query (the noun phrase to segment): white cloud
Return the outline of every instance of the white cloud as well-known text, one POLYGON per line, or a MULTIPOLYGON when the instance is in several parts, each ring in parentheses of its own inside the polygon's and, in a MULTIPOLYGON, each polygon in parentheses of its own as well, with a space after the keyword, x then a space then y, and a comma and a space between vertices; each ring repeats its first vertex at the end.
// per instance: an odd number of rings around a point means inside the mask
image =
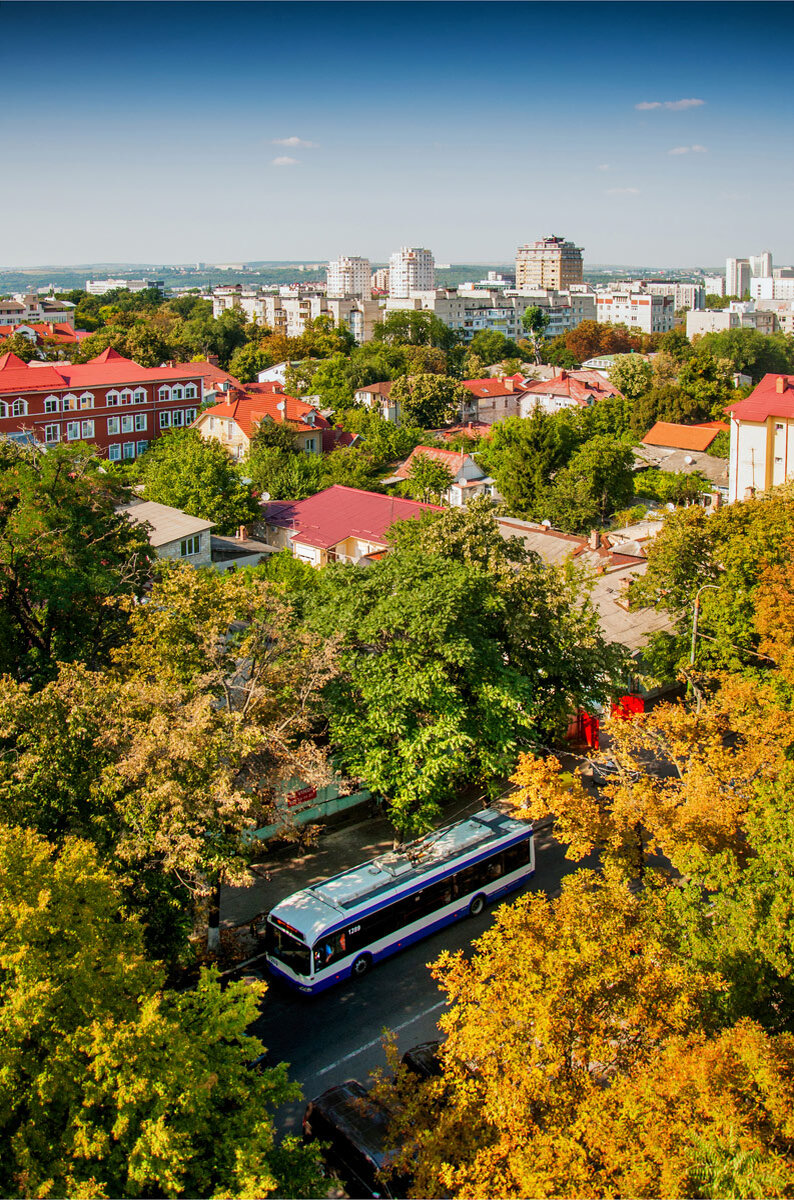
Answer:
POLYGON ((639 189, 631 187, 625 187, 623 188, 618 187, 614 188, 606 189, 604 194, 612 196, 631 196, 640 194, 639 189))
POLYGON ((272 160, 271 165, 278 167, 288 167, 296 164, 300 161, 290 156, 279 156, 272 160))
POLYGON ((295 148, 317 148, 318 144, 308 140, 304 140, 296 136, 289 136, 291 137, 273 139, 271 144, 295 148))
POLYGON ((600 171, 605 171, 609 170, 609 164, 599 164, 596 168, 600 171))
POLYGON ((644 111, 663 109, 673 111, 679 111, 701 106, 705 104, 704 100, 696 98, 684 98, 679 100, 662 102, 658 101, 645 101, 635 104, 635 110, 644 111))
POLYGON ((668 151, 668 155, 683 155, 691 153, 707 153, 707 148, 699 144, 695 144, 691 145, 687 145, 674 147, 668 151))

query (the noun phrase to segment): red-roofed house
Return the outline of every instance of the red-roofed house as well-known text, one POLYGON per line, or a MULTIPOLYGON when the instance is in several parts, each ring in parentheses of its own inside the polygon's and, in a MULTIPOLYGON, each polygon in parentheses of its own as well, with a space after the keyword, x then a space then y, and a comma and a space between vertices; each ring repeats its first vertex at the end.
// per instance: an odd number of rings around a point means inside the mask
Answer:
POLYGON ((264 505, 264 538, 270 545, 290 549, 296 558, 319 567, 335 561, 350 563, 369 562, 381 556, 389 550, 388 531, 398 521, 418 518, 426 511, 441 511, 437 506, 339 485, 334 485, 302 501, 270 502, 264 505))
POLYGON ((665 422, 656 422, 642 440, 643 445, 706 453, 720 431, 727 431, 729 427, 725 422, 710 422, 705 424, 690 426, 665 422))
POLYGON ((583 408, 588 407, 601 400, 621 394, 597 371, 587 371, 583 370, 571 371, 563 370, 551 380, 540 380, 527 384, 521 398, 521 417, 528 417, 537 409, 551 414, 566 408, 577 407, 583 408))
POLYGON ((85 364, 23 362, 14 354, 0 355, 0 434, 27 441, 31 438, 46 446, 73 441, 89 441, 112 461, 133 459, 147 448, 150 442, 166 430, 190 425, 203 398, 202 364, 174 364, 156 368, 144 368, 109 348, 85 364))
POLYGON ((730 452, 729 501, 743 500, 756 491, 766 491, 794 476, 794 375, 766 374, 747 398, 725 407, 730 416, 731 444, 730 452))
POLYGON ((525 386, 519 374, 508 377, 491 377, 463 380, 463 386, 471 392, 474 402, 470 411, 462 416, 463 421, 469 420, 491 425, 510 416, 518 416, 520 412, 521 398, 525 391, 525 386))
POLYGON ((393 381, 384 381, 366 385, 355 391, 353 398, 356 403, 362 404, 371 409, 377 408, 383 418, 393 423, 399 423, 399 405, 391 402, 390 396, 393 385, 393 381))
POLYGON ((358 440, 355 436, 335 427, 310 404, 284 393, 278 383, 258 383, 228 390, 221 402, 202 411, 193 424, 204 440, 217 439, 237 461, 245 457, 258 427, 263 420, 289 425, 295 434, 298 448, 307 453, 327 453, 339 446, 351 446, 358 440))
POLYGON ((404 480, 410 477, 412 466, 418 458, 425 457, 441 464, 448 469, 452 477, 452 484, 442 498, 452 506, 463 507, 472 497, 481 495, 490 496, 493 491, 493 481, 469 454, 422 446, 417 446, 396 471, 394 478, 404 480))
POLYGON ((17 333, 22 334, 36 346, 46 339, 50 343, 61 345, 72 345, 80 342, 91 335, 88 331, 75 330, 71 324, 63 323, 47 322, 49 323, 34 323, 6 324, 0 325, 0 343, 17 333))

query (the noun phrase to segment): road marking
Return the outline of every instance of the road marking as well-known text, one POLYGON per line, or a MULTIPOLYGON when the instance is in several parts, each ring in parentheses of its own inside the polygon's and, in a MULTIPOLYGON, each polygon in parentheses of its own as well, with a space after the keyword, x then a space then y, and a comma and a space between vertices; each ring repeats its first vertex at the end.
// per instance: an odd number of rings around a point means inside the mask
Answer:
MULTIPOLYGON (((328 1066, 316 1072, 318 1076, 331 1072, 346 1062, 351 1060, 382 1042, 382 1035, 381 1035, 352 1052, 340 1058, 328 1066)), ((399 1033, 412 1024, 435 1011, 446 1006, 447 1001, 442 1001, 393 1028, 392 1032, 399 1033)))

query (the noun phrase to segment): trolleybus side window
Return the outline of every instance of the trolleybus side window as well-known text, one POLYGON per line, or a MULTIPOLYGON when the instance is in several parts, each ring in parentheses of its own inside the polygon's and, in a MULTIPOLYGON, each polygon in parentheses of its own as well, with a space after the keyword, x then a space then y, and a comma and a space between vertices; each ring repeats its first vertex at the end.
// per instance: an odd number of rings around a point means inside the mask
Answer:
POLYGON ((529 863, 530 859, 530 843, 528 839, 520 842, 506 849, 503 854, 505 870, 505 873, 510 873, 529 863))

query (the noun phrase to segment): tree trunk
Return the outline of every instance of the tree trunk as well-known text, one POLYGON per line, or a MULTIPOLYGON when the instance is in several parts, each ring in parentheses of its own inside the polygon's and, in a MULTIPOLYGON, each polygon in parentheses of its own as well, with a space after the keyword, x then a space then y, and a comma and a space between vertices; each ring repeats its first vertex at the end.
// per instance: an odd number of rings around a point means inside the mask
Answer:
POLYGON ((220 947, 220 930, 219 926, 220 914, 221 872, 218 872, 215 878, 209 900, 208 911, 208 921, 207 948, 210 953, 217 953, 220 947))

